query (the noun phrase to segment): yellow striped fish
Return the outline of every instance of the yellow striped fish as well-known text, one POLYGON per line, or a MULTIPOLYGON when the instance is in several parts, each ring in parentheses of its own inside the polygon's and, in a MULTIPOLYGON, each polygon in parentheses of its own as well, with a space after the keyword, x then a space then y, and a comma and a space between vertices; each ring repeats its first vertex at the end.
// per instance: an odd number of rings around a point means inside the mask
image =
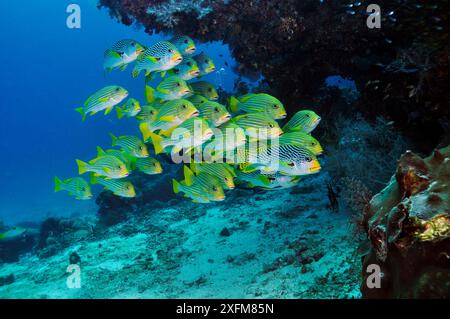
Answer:
POLYGON ((292 132, 284 133, 279 139, 279 144, 286 144, 295 145, 306 148, 312 152, 316 155, 319 155, 323 153, 323 149, 318 140, 313 137, 309 134, 304 132, 298 131, 294 131, 292 132))
POLYGON ((212 127, 217 127, 227 122, 231 119, 231 115, 227 110, 225 106, 219 103, 211 101, 207 102, 198 107, 199 116, 205 119, 209 122, 212 127))
POLYGON ((78 177, 67 179, 63 181, 56 176, 55 177, 54 181, 55 185, 54 191, 57 192, 64 190, 68 192, 72 196, 79 200, 87 200, 92 198, 92 194, 90 185, 82 178, 78 177))
POLYGON ((193 93, 193 94, 200 95, 212 101, 218 100, 219 96, 217 91, 214 86, 210 83, 206 81, 196 81, 198 82, 193 82, 189 84, 193 93))
POLYGON ((186 81, 190 80, 200 75, 200 71, 196 62, 191 58, 184 58, 182 63, 181 63, 172 69, 168 71, 169 76, 170 75, 175 75, 186 81))
POLYGON ((204 172, 208 173, 213 176, 216 176, 219 180, 223 188, 227 190, 234 189, 235 187, 234 178, 236 175, 233 168, 229 164, 225 163, 191 163, 190 168, 197 176, 200 172, 204 172))
POLYGON ((151 72, 161 71, 163 72, 171 69, 175 66, 182 62, 182 56, 175 46, 171 43, 167 41, 160 41, 145 50, 138 58, 134 69, 132 73, 133 77, 138 77, 141 71, 145 71, 145 75, 149 76, 151 72))
POLYGON ((104 186, 107 190, 111 191, 114 195, 127 198, 132 198, 136 196, 136 192, 134 187, 132 183, 128 181, 124 180, 105 179, 101 177, 97 177, 93 175, 91 177, 91 184, 99 184, 104 186))
POLYGON ((234 123, 245 130, 246 135, 254 139, 264 140, 265 139, 272 139, 280 136, 283 132, 276 121, 264 114, 260 113, 248 113, 243 115, 238 116, 232 119, 234 123))
POLYGON ((190 198, 196 203, 209 203, 212 201, 223 201, 225 198, 224 191, 219 181, 216 177, 205 172, 200 172, 197 176, 186 166, 184 166, 184 181, 179 182, 173 179, 173 189, 175 193, 183 192, 185 196, 190 198))
POLYGON ((167 101, 171 100, 180 99, 192 93, 192 92, 188 84, 178 76, 171 76, 162 80, 160 84, 155 89, 148 85, 146 85, 145 90, 145 96, 148 104, 152 104, 157 98, 163 101, 167 101))
POLYGON ((137 158, 135 162, 135 166, 142 172, 148 175, 152 175, 159 174, 163 172, 163 169, 159 161, 153 158, 149 157, 145 158, 137 158))
POLYGON ((127 102, 121 107, 117 106, 116 109, 118 119, 120 119, 124 117, 124 116, 129 118, 135 116, 140 113, 141 109, 140 102, 135 99, 131 98, 127 100, 127 102))
POLYGON ((189 37, 184 35, 176 35, 168 41, 175 45, 178 50, 183 56, 195 54, 196 48, 194 41, 189 37))
POLYGON ((118 146, 122 148, 127 152, 138 158, 144 158, 149 156, 149 154, 146 146, 138 137, 134 136, 123 136, 117 137, 110 133, 110 135, 112 139, 112 146, 118 146))
POLYGON ((164 104, 154 117, 152 121, 144 122, 140 123, 140 130, 143 135, 144 141, 147 141, 150 136, 150 133, 159 130, 166 131, 182 123, 188 119, 199 115, 199 112, 190 101, 183 99, 176 99, 168 102, 164 104))
POLYGON ((212 59, 204 53, 202 51, 201 53, 195 56, 193 56, 193 58, 197 63, 198 66, 200 70, 200 75, 203 76, 215 71, 216 68, 214 63, 212 59))
POLYGON ((239 111, 243 111, 247 113, 260 112, 265 114, 270 117, 274 119, 284 119, 287 115, 286 111, 282 103, 276 98, 268 94, 262 93, 260 94, 250 94, 245 96, 238 99, 231 97, 230 100, 230 107, 231 111, 235 113, 239 111))
POLYGON ((109 49, 104 53, 104 59, 103 66, 106 71, 110 72, 114 69, 118 68, 122 71, 126 70, 127 65, 135 61, 141 53, 143 53, 145 49, 141 44, 134 40, 130 39, 125 39, 117 42, 109 49))
POLYGON ((87 172, 92 172, 96 174, 96 176, 104 176, 111 179, 117 179, 125 177, 129 175, 129 171, 126 166, 122 161, 115 157, 110 155, 106 155, 92 160, 87 163, 77 159, 76 161, 78 166, 79 174, 83 174, 87 172))
POLYGON ((128 95, 128 91, 120 86, 108 86, 101 89, 89 97, 82 107, 74 109, 82 115, 83 122, 88 114, 91 116, 101 111, 105 110, 105 115, 109 114, 115 106, 124 100, 128 95))
POLYGON ((298 131, 308 133, 312 132, 316 128, 319 123, 321 119, 314 111, 308 110, 302 110, 293 115, 293 116, 283 128, 283 132, 298 131))

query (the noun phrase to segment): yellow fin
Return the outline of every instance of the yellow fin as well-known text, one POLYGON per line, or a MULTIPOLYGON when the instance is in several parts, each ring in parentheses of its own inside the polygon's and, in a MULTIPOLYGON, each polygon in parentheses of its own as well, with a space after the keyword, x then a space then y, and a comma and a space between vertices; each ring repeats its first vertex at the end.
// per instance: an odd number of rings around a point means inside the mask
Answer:
POLYGON ((176 117, 172 115, 165 115, 167 116, 162 116, 160 119, 160 120, 165 122, 169 122, 173 121, 176 117))
POLYGON ((175 194, 179 193, 180 191, 179 185, 180 186, 179 182, 174 179, 172 180, 173 182, 173 190, 175 194))
POLYGON ((88 164, 82 161, 77 159, 76 161, 78 166, 79 174, 81 175, 87 172, 87 168, 85 168, 89 165, 88 164))
POLYGON ((231 96, 230 99, 230 110, 234 113, 238 112, 238 106, 239 102, 235 97, 231 96))
POLYGON ((194 174, 189 168, 188 166, 184 165, 184 173, 185 183, 187 186, 191 186, 193 182, 194 174))
POLYGON ((156 154, 159 154, 163 152, 164 148, 162 145, 162 138, 158 135, 150 131, 149 136, 151 138, 154 149, 156 154))
POLYGON ((154 91, 154 89, 148 85, 145 86, 145 91, 144 93, 146 100, 148 104, 152 104, 155 100, 154 91))
POLYGON ((63 183, 56 175, 54 179, 55 186, 54 191, 57 192, 62 190, 62 185, 63 183))

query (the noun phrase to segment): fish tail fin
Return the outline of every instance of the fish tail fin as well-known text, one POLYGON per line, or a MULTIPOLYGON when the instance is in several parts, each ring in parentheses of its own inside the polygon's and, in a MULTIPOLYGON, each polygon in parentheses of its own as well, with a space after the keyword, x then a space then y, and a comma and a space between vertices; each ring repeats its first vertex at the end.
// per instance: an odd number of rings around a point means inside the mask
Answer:
POLYGON ((194 174, 188 166, 184 165, 184 176, 186 185, 188 186, 192 185, 193 181, 194 174))
POLYGON ((82 121, 85 121, 86 120, 86 116, 87 114, 85 112, 83 107, 79 107, 81 108, 76 108, 75 111, 76 111, 82 115, 82 121))
POLYGON ((136 67, 135 67, 132 72, 132 76, 133 78, 137 78, 139 76, 140 72, 140 70, 136 67))
POLYGON ((97 155, 98 157, 105 156, 106 154, 106 152, 99 146, 97 146, 97 155))
POLYGON ((172 179, 173 185, 173 190, 175 194, 178 194, 180 191, 180 186, 179 182, 174 179, 172 179))
POLYGON ((88 163, 82 161, 77 159, 76 161, 78 166, 79 174, 81 175, 87 172, 87 169, 88 163))
POLYGON ((124 110, 121 107, 117 106, 116 109, 116 111, 118 119, 119 119, 123 118, 124 114, 124 110))
POLYGON ((63 182, 56 176, 55 175, 54 182, 55 185, 54 190, 56 192, 58 192, 62 190, 62 186, 63 182))
POLYGON ((109 135, 111 136, 112 142, 112 146, 116 146, 117 141, 117 137, 115 136, 111 133, 109 135))
POLYGON ((194 173, 198 173, 198 168, 196 164, 197 163, 191 162, 190 165, 191 172, 192 170, 194 173))
POLYGON ((158 135, 150 131, 149 136, 151 138, 154 149, 156 154, 160 154, 163 152, 164 148, 163 143, 162 145, 162 140, 161 136, 158 135))
POLYGON ((148 85, 146 85, 144 94, 147 101, 147 103, 152 104, 154 102, 155 98, 154 93, 154 89, 148 85))
POLYGON ((233 96, 231 96, 230 99, 230 110, 234 113, 238 112, 239 108, 238 107, 239 101, 233 96))
POLYGON ((139 124, 139 128, 142 134, 144 142, 145 142, 149 139, 152 132, 148 124, 149 123, 143 122, 139 124))

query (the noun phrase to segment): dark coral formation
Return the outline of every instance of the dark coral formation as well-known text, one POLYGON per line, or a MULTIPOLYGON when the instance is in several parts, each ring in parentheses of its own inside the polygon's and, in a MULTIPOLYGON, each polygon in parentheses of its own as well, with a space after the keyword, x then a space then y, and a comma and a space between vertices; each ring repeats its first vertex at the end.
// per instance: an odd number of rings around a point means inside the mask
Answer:
POLYGON ((383 273, 380 289, 370 289, 363 283, 362 288, 363 296, 369 298, 379 297, 388 298, 450 298, 450 145, 445 148, 434 151, 432 155, 424 159, 409 151, 402 156, 399 161, 397 171, 388 186, 373 198, 367 208, 366 227, 372 250, 364 257, 364 270, 370 264, 379 264, 383 273))
MULTIPOLYGON (((362 1, 358 7, 351 2, 307 0, 303 1, 234 0, 224 1, 201 0, 191 1, 156 0, 100 0, 99 6, 110 8, 110 14, 126 25, 130 25, 135 22, 144 26, 147 32, 172 31, 182 33, 203 41, 221 40, 230 45, 240 73, 250 75, 261 72, 277 95, 283 98, 289 109, 296 109, 304 103, 311 105, 318 103, 319 88, 327 75, 337 74, 354 79, 361 94, 358 107, 369 116, 383 115, 421 142, 424 150, 430 151, 449 127, 450 73, 449 49, 450 41, 449 19, 450 3, 444 0, 422 1, 415 0, 377 1, 382 9, 382 29, 369 29, 366 25, 366 8, 372 2, 362 1), (425 129, 429 135, 426 139, 422 133, 425 129)), ((326 109, 332 107, 326 104, 319 107, 326 109)))

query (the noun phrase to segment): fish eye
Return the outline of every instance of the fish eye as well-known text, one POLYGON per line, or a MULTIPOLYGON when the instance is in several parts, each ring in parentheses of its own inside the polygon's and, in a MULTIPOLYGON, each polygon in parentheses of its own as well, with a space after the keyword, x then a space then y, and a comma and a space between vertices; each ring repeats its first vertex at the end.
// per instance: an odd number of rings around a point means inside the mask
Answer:
POLYGON ((184 109, 188 108, 187 107, 187 105, 183 104, 182 107, 184 109))
POLYGON ((202 100, 201 99, 200 103, 204 103, 206 101, 202 100))
POLYGON ((268 180, 273 181, 275 181, 275 178, 273 177, 268 177, 268 180))
POLYGON ((130 186, 128 184, 126 187, 127 190, 130 190, 130 186))
POLYGON ((188 40, 184 40, 184 43, 187 44, 188 44, 188 40))
POLYGON ((306 114, 306 117, 309 118, 310 117, 309 114, 306 114))
POLYGON ((279 107, 276 103, 275 105, 274 103, 273 108, 278 109, 279 107))
POLYGON ((143 146, 139 146, 139 150, 143 151, 141 150, 143 150, 143 146))
POLYGON ((218 189, 216 186, 213 186, 212 189, 215 193, 218 189))
POLYGON ((191 62, 187 62, 188 67, 189 66, 192 66, 192 63, 191 62))
POLYGON ((312 158, 310 157, 306 157, 306 161, 309 162, 313 161, 312 160, 312 158))
POLYGON ((118 87, 114 90, 117 92, 121 91, 120 90, 120 88, 118 87))
POLYGON ((274 126, 271 122, 269 125, 270 128, 274 128, 274 126))
POLYGON ((168 49, 168 52, 171 53, 174 51, 172 49, 168 49))
POLYGON ((156 60, 159 61, 162 59, 160 57, 156 57, 156 60))
POLYGON ((137 45, 133 42, 131 44, 131 46, 135 47, 133 46, 137 45))
POLYGON ((288 166, 293 167, 295 166, 295 163, 292 162, 288 164, 288 166))
POLYGON ((212 92, 212 88, 208 88, 208 92, 212 92))
POLYGON ((83 192, 87 191, 86 190, 86 188, 82 187, 81 190, 83 192))
POLYGON ((208 60, 203 61, 206 63, 208 63, 208 60))
POLYGON ((219 112, 220 112, 219 108, 217 106, 216 108, 215 106, 214 111, 218 113, 219 112))
POLYGON ((227 181, 230 180, 226 177, 224 178, 226 182, 227 181))
POLYGON ((181 85, 179 82, 175 84, 178 86, 179 88, 181 85))
POLYGON ((311 145, 314 146, 316 145, 315 142, 312 142, 311 145))

